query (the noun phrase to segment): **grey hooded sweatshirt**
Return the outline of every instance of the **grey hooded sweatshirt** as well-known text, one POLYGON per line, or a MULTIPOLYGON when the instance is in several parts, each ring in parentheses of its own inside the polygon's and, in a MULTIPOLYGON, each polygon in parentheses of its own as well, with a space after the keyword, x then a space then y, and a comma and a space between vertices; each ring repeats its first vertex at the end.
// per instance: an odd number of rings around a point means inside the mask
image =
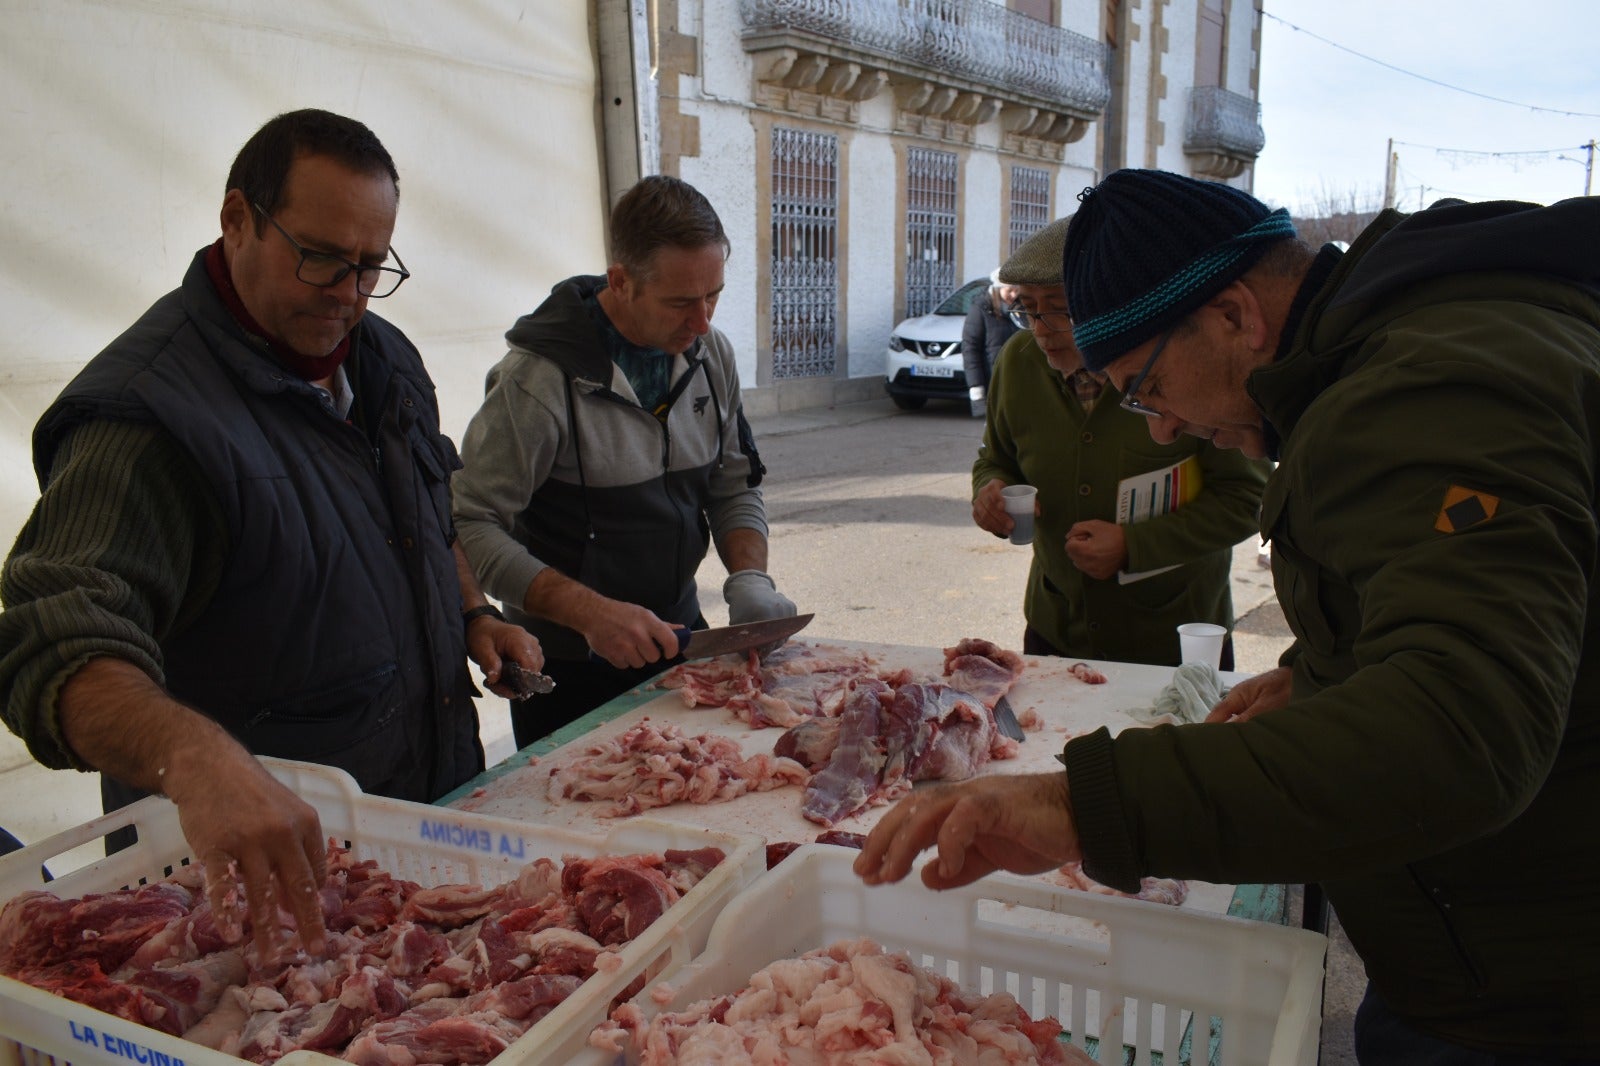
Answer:
POLYGON ((767 529, 759 484, 763 471, 743 409, 733 349, 716 328, 673 359, 670 393, 657 412, 642 408, 590 317, 585 299, 605 286, 604 277, 580 276, 561 282, 535 311, 520 318, 506 335, 510 351, 487 375, 485 403, 468 425, 461 454, 465 465, 452 479, 454 517, 461 543, 485 591, 505 605, 507 615, 534 633, 551 659, 583 659, 588 647, 579 633, 520 610, 529 584, 548 565, 607 597, 642 605, 670 624, 690 626, 700 614, 695 575, 714 538, 738 528, 767 529))

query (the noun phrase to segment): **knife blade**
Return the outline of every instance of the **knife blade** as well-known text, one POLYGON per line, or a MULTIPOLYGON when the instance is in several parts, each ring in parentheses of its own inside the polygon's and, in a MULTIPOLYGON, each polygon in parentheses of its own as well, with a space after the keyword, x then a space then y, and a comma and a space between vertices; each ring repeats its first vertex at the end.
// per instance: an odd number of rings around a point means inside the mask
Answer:
POLYGON ((1025 732, 1020 725, 1006 696, 1002 695, 995 703, 993 711, 997 726, 1004 736, 1019 742, 1025 742, 1026 738, 1025 732))
POLYGON ((679 644, 678 654, 686 658, 703 658, 744 651, 780 642, 804 629, 815 616, 811 613, 790 617, 767 620, 740 625, 699 630, 692 630, 685 627, 674 627, 679 644))
POLYGON ((556 682, 547 675, 523 667, 513 660, 502 660, 500 682, 515 691, 514 699, 525 699, 533 695, 547 694, 555 688, 556 682))
MULTIPOLYGON (((697 659, 760 648, 778 644, 806 627, 815 615, 811 613, 790 617, 767 620, 740 625, 696 630, 680 626, 672 628, 678 643, 676 656, 697 659)), ((607 661, 591 648, 588 659, 596 665, 607 661)))

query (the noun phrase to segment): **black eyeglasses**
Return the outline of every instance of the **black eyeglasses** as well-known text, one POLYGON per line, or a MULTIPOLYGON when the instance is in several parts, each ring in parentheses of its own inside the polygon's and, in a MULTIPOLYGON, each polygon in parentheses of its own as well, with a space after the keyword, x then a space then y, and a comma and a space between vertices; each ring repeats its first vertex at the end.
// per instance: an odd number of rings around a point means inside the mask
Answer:
POLYGON ((1169 330, 1160 337, 1143 368, 1127 385, 1120 406, 1125 409, 1149 417, 1161 417, 1162 413, 1136 399, 1136 394, 1144 383, 1171 336, 1173 331, 1169 330))
POLYGON ((252 204, 253 208, 284 237, 301 257, 296 272, 297 279, 315 287, 330 287, 338 284, 353 271, 357 277, 357 292, 369 298, 383 298, 393 294, 410 275, 396 251, 391 246, 387 251, 397 260, 398 268, 364 265, 352 262, 332 254, 307 249, 300 244, 258 204, 252 204))
POLYGON ((1035 322, 1041 323, 1052 332, 1069 332, 1072 327, 1071 318, 1069 312, 1059 311, 1033 312, 1027 310, 1019 304, 1014 304, 1006 310, 1022 328, 1031 328, 1035 322))

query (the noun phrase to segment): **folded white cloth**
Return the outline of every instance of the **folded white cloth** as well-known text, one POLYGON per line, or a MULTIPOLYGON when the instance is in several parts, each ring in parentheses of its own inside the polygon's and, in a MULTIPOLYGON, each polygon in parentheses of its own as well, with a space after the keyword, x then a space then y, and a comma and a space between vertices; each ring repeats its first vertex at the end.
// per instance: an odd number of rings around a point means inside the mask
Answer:
POLYGON ((1131 709, 1125 712, 1138 720, 1153 724, 1168 722, 1179 724, 1201 722, 1229 690, 1224 687, 1218 671, 1207 663, 1189 663, 1180 666, 1175 670, 1172 681, 1160 692, 1151 707, 1131 709))

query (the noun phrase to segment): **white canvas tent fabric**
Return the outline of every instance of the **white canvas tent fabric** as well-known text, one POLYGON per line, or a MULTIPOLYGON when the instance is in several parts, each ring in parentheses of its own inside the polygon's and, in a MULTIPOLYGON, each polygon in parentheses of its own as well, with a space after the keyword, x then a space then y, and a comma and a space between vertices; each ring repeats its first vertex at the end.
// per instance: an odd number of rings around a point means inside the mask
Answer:
MULTIPOLYGON (((32 425, 49 401, 81 366, 180 279, 195 250, 215 240, 227 168, 242 142, 270 116, 311 105, 354 116, 372 127, 394 157, 401 176, 401 211, 393 240, 414 275, 395 297, 372 305, 416 341, 439 388, 445 431, 458 438, 481 398, 484 373, 504 354, 503 331, 563 277, 603 265, 606 199, 597 130, 589 4, 576 2, 437 4, 424 0, 325 0, 314 5, 270 0, 0 1, 0 174, 0 322, 0 537, 7 551, 38 496, 28 447, 32 425)), ((9 828, 28 839, 83 821, 99 809, 63 801, 58 776, 38 795, 38 825, 17 825, 24 812, 8 811, 9 828)), ((27 794, 5 780, 32 763, 20 744, 0 729, 0 786, 8 796, 27 794)))

